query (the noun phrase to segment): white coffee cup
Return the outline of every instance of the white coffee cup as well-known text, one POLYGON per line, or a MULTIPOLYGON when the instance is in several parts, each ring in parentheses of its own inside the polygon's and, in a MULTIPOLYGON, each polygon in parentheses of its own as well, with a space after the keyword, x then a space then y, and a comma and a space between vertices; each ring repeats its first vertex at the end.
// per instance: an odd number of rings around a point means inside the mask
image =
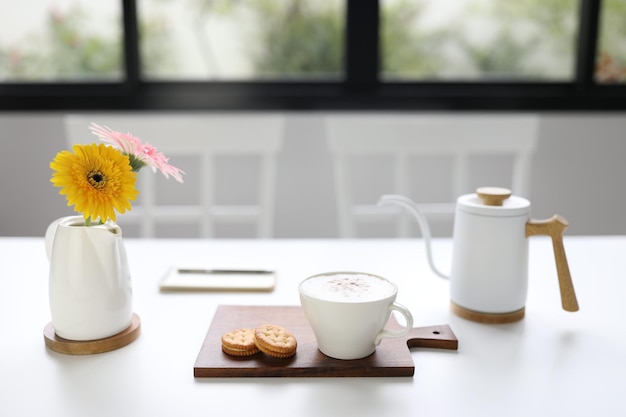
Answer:
POLYGON ((398 290, 397 285, 382 277, 368 273, 352 272, 330 272, 312 276, 301 282, 298 288, 302 307, 315 335, 319 350, 324 354, 332 358, 348 360, 364 358, 373 353, 383 338, 403 337, 412 329, 413 323, 412 315, 407 308, 395 302, 398 290), (400 331, 384 329, 392 311, 397 311, 405 317, 405 327, 400 331))

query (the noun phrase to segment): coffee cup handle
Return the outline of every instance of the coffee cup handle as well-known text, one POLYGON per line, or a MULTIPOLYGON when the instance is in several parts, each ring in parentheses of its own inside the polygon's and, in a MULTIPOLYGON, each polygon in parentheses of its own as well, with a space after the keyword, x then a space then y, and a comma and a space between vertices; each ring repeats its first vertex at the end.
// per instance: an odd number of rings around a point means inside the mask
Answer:
POLYGON ((394 302, 389 307, 389 311, 397 311, 403 315, 405 319, 406 323, 403 329, 398 331, 394 330, 383 329, 376 337, 374 343, 375 346, 378 346, 383 338, 396 338, 401 337, 409 333, 413 326, 413 319, 412 315, 408 309, 402 305, 398 303, 394 302))

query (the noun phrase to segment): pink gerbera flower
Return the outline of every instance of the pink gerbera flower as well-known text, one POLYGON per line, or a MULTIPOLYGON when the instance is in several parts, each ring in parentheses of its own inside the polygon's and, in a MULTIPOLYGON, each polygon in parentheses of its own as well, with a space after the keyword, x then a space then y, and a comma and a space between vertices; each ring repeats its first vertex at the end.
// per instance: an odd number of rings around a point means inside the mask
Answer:
POLYGON ((185 172, 169 164, 168 159, 163 153, 158 152, 156 148, 148 143, 144 143, 138 138, 128 133, 124 133, 113 130, 105 126, 101 126, 92 122, 90 130, 103 141, 119 149, 124 153, 129 156, 133 171, 137 172, 144 166, 149 166, 154 171, 159 170, 168 179, 170 175, 179 182, 183 182, 182 176, 185 172))

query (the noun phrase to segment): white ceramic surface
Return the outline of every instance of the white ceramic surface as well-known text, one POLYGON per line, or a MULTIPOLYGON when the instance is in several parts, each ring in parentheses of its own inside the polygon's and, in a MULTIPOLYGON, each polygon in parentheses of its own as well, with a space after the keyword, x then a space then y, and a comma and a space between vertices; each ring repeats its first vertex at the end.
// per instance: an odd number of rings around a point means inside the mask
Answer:
POLYGON ((394 195, 383 196, 378 204, 394 204, 403 207, 413 214, 418 222, 426 245, 428 260, 433 271, 442 277, 450 279, 450 297, 454 303, 467 309, 479 312, 499 314, 514 312, 524 307, 527 298, 528 278, 528 240, 525 235, 530 213, 530 202, 524 198, 512 196, 507 199, 502 206, 486 206, 476 194, 467 194, 457 198, 453 235, 453 248, 451 272, 449 277, 438 269, 432 260, 429 225, 419 206, 406 197, 394 195))
POLYGON ((526 225, 529 219, 530 207, 529 201, 518 197, 509 197, 503 206, 486 206, 481 203, 474 193, 458 197, 456 209, 453 236, 454 241, 450 279, 450 290, 451 300, 460 306, 475 311, 493 313, 507 313, 517 311, 525 306, 528 284, 528 240, 525 235, 526 225))
POLYGON ((49 277, 49 300, 53 326, 57 335, 65 339, 82 341, 109 337, 124 330, 130 325, 132 317, 132 287, 126 252, 122 238, 122 232, 118 225, 110 223, 88 227, 84 226, 82 216, 68 216, 53 222, 48 228, 46 234, 46 250, 50 262, 49 277))
MULTIPOLYGON (((359 301, 352 299, 348 301, 332 300, 325 300, 307 293, 302 287, 304 282, 300 284, 299 289, 301 305, 316 337, 319 350, 326 355, 336 359, 351 360, 363 358, 372 354, 383 338, 403 337, 413 328, 413 318, 408 309, 395 301, 397 294, 397 286, 385 279, 372 274, 365 274, 384 280, 394 288, 389 296, 389 291, 385 291, 382 298, 365 301, 359 301), (384 327, 392 311, 396 311, 403 315, 405 320, 405 327, 401 330, 389 330, 384 327)), ((332 272, 313 276, 306 279, 314 279, 319 276, 334 276, 355 275, 362 274, 357 272, 332 272)))

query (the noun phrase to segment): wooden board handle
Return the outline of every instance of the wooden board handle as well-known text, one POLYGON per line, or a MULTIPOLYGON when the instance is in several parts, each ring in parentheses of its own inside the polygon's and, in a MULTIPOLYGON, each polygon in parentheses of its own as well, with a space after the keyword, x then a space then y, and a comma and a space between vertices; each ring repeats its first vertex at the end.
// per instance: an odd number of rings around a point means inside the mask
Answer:
POLYGON ((526 226, 526 237, 534 235, 547 235, 551 237, 554 251, 563 310, 574 312, 579 310, 579 307, 574 289, 568 264, 563 243, 563 234, 565 230, 569 225, 566 219, 556 214, 552 218, 544 220, 530 220, 526 226))
POLYGON ((436 325, 438 326, 433 326, 414 328, 408 334, 407 344, 409 348, 430 348, 439 349, 458 350, 458 340, 449 325, 436 325))

